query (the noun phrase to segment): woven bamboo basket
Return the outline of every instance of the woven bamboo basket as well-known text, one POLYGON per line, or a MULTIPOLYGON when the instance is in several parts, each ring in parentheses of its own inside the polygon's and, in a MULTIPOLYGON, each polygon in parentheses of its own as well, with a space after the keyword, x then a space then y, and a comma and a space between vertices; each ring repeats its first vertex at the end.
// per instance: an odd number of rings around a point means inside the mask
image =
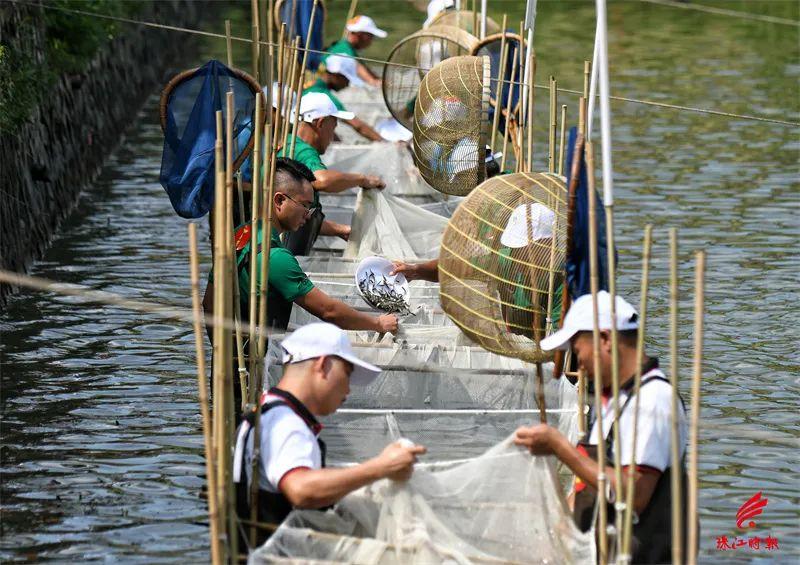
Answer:
POLYGON ((433 26, 415 33, 403 39, 394 46, 387 59, 383 72, 382 89, 385 102, 393 117, 407 129, 412 130, 414 106, 419 86, 424 76, 440 62, 451 57, 469 55, 479 40, 464 30, 448 26, 433 26))
POLYGON ((448 59, 437 65, 422 81, 415 104, 413 126, 413 159, 423 178, 435 189, 446 194, 464 196, 486 179, 485 150, 489 126, 488 115, 489 85, 489 61, 487 57, 460 56, 448 59))
POLYGON ((492 352, 533 362, 548 360, 552 356, 540 350, 538 342, 555 329, 560 307, 560 297, 563 285, 567 235, 567 196, 564 178, 548 173, 515 173, 491 178, 474 189, 456 209, 443 234, 439 263, 440 299, 444 311, 470 340, 492 352))

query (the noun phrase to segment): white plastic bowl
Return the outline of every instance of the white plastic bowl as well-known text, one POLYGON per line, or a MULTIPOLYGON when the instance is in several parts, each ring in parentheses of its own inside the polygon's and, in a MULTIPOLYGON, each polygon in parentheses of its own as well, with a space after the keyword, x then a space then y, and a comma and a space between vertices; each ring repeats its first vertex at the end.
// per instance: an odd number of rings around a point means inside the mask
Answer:
POLYGON ((361 280, 373 274, 376 280, 381 280, 384 276, 388 283, 392 285, 395 291, 399 293, 403 293, 407 305, 410 307, 410 296, 409 283, 402 273, 395 275, 389 275, 393 268, 393 263, 385 258, 377 256, 364 258, 358 265, 355 272, 355 283, 357 291, 364 301, 371 307, 376 308, 364 295, 361 290, 359 284, 361 280))

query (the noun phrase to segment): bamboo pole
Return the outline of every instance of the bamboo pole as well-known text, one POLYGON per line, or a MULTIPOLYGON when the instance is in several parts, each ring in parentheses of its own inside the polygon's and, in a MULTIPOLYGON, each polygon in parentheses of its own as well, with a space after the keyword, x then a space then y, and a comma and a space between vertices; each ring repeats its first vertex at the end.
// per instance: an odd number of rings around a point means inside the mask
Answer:
POLYGON ((670 329, 669 344, 671 364, 671 382, 672 386, 670 443, 671 463, 671 509, 672 531, 672 553, 673 563, 683 563, 683 526, 682 489, 682 473, 677 471, 682 467, 680 458, 679 403, 679 368, 678 329, 679 307, 678 264, 678 236, 676 228, 670 228, 669 233, 670 265, 670 329))
POLYGON ((250 254, 249 271, 250 275, 249 314, 249 373, 251 377, 250 388, 250 402, 253 403, 252 386, 252 379, 255 372, 255 352, 253 348, 253 338, 255 330, 258 294, 256 273, 257 263, 257 231, 260 225, 260 201, 261 191, 256 189, 260 184, 260 180, 263 174, 261 167, 262 163, 262 139, 263 135, 262 124, 263 120, 262 107, 262 95, 259 91, 256 95, 256 120, 255 137, 253 149, 253 166, 250 239, 250 254))
POLYGON ((554 219, 552 229, 553 236, 551 237, 549 266, 548 271, 548 294, 545 332, 546 336, 553 332, 553 313, 555 286, 556 256, 556 241, 558 233, 559 198, 553 198, 551 204, 554 211, 554 219))
POLYGON ((214 471, 214 459, 211 420, 208 402, 208 388, 204 347, 204 336, 202 324, 202 310, 199 287, 199 266, 197 236, 197 227, 195 223, 189 223, 190 269, 190 276, 192 292, 192 304, 194 320, 193 324, 195 339, 195 348, 197 368, 198 394, 202 422, 205 462, 205 470, 207 479, 208 505, 210 533, 211 556, 213 565, 220 565, 222 561, 221 554, 218 514, 216 492, 216 477, 214 471))
MULTIPOLYGON (((278 149, 276 140, 280 130, 282 116, 280 111, 283 92, 283 80, 282 69, 278 70, 278 102, 275 122, 272 128, 273 137, 269 162, 265 166, 262 184, 263 197, 261 204, 261 216, 263 220, 263 231, 261 249, 262 259, 260 267, 260 280, 258 318, 258 336, 251 336, 251 355, 257 358, 252 380, 251 398, 255 407, 253 429, 254 445, 251 471, 250 498, 250 515, 253 522, 257 521, 259 493, 258 485, 260 452, 260 408, 258 400, 258 392, 261 388, 261 379, 263 368, 263 359, 266 345, 267 317, 268 311, 267 294, 272 223, 272 204, 274 189, 275 169, 278 149)), ((279 66, 283 66, 283 59, 285 24, 281 26, 278 59, 279 66)), ((255 543, 256 529, 252 527, 250 532, 251 544, 255 543)))
MULTIPOLYGON (((524 135, 527 116, 526 109, 527 84, 525 80, 527 73, 525 66, 525 58, 524 49, 519 49, 519 62, 520 96, 523 97, 516 129, 514 142, 515 154, 517 155, 516 172, 520 172, 526 167, 524 147, 524 135)), ((524 37, 524 22, 520 21, 519 33, 520 37, 524 37)))
POLYGON ((517 66, 516 63, 512 65, 512 69, 510 79, 510 90, 507 102, 505 128, 503 144, 503 151, 501 163, 501 172, 505 171, 505 167, 507 155, 507 150, 509 137, 512 135, 512 130, 511 125, 514 120, 511 112, 513 96, 514 82, 516 75, 517 66))
POLYGON ((226 46, 227 60, 227 64, 229 68, 233 68, 232 42, 231 27, 231 23, 229 19, 226 19, 225 22, 226 46))
POLYGON ((561 110, 560 138, 559 147, 557 172, 559 176, 563 176, 564 159, 566 155, 564 155, 566 139, 566 123, 567 105, 562 105, 561 110))
POLYGON ((553 174, 556 170, 556 158, 555 154, 556 142, 557 120, 556 112, 557 104, 557 82, 554 76, 550 76, 550 82, 549 80, 550 90, 549 123, 548 134, 548 171, 553 174))
POLYGON ((351 0, 350 6, 348 10, 347 18, 344 25, 343 29, 342 38, 346 40, 347 34, 347 30, 346 28, 349 21, 354 18, 356 9, 358 4, 358 0, 351 0))
POLYGON ((284 104, 281 109, 283 116, 283 127, 281 137, 282 142, 281 147, 286 147, 288 141, 289 125, 290 120, 287 118, 291 114, 292 104, 292 94, 297 95, 295 88, 296 84, 296 79, 297 59, 299 52, 299 37, 295 37, 293 41, 289 52, 292 53, 292 57, 288 75, 284 78, 284 82, 288 84, 288 93, 285 97, 284 104))
MULTIPOLYGON (((233 131, 234 97, 233 91, 229 91, 226 95, 226 162, 225 175, 226 197, 226 242, 231 255, 235 257, 235 244, 233 234, 235 228, 233 220, 233 146, 234 142, 233 131)), ((239 306, 239 295, 238 272, 232 260, 228 262, 227 274, 232 286, 233 301, 232 314, 235 326, 235 341, 237 354, 236 359, 242 403, 246 400, 247 374, 244 354, 243 339, 241 325, 241 310, 239 306)))
POLYGON ((299 120, 299 112, 303 89, 303 85, 302 81, 305 75, 308 54, 310 46, 310 39, 314 29, 315 19, 315 15, 319 0, 314 0, 311 13, 311 18, 303 56, 301 72, 301 82, 295 99, 294 118, 294 134, 292 138, 289 154, 289 158, 294 158, 299 120))
POLYGON ((691 410, 691 424, 689 444, 688 522, 687 547, 687 557, 686 562, 690 565, 696 565, 697 560, 699 520, 698 515, 698 496, 699 492, 698 477, 699 462, 698 455, 700 403, 703 355, 705 294, 705 275, 706 257, 704 251, 700 251, 695 254, 695 293, 694 316, 694 345, 691 410))
MULTIPOLYGON (((583 94, 582 98, 583 102, 582 106, 585 108, 586 103, 588 102, 589 96, 590 83, 591 69, 591 61, 584 61, 584 73, 583 94)), ((585 116, 581 123, 582 124, 580 130, 584 137, 587 135, 587 125, 586 118, 585 116)))
MULTIPOLYGON (((227 530, 228 516, 228 508, 225 484, 225 461, 226 431, 224 426, 226 375, 229 360, 225 355, 226 350, 225 343, 227 335, 222 325, 225 315, 225 293, 227 282, 224 254, 227 240, 225 236, 226 225, 225 210, 225 179, 223 167, 223 136, 222 111, 216 111, 215 184, 214 216, 216 236, 214 240, 214 313, 215 324, 214 331, 213 354, 214 417, 216 460, 216 494, 221 522, 227 530)), ((229 556, 230 552, 230 539, 228 530, 226 537, 226 549, 229 556)))
POLYGON ((531 45, 527 50, 528 55, 526 64, 527 64, 529 78, 527 86, 528 90, 527 103, 527 121, 526 119, 528 141, 527 142, 527 171, 533 171, 534 122, 535 116, 535 81, 536 63, 535 54, 531 45))
POLYGON ((477 3, 477 0, 472 0, 472 19, 473 17, 472 34, 474 36, 479 37, 479 27, 477 3))
POLYGON ((260 22, 258 6, 258 0, 251 0, 251 26, 252 44, 251 44, 253 77, 255 78, 259 85, 261 85, 260 52, 260 22))
MULTIPOLYGON (((614 251, 614 217, 613 202, 605 205, 606 213, 606 239, 608 252, 607 257, 611 323, 610 333, 611 337, 611 377, 614 417, 612 428, 613 440, 615 447, 613 461, 616 493, 615 494, 615 526, 616 556, 621 554, 623 516, 624 504, 621 500, 622 492, 620 488, 622 484, 622 473, 619 423, 621 408, 619 401, 619 394, 620 386, 618 336, 616 308, 616 257, 614 251)), ((608 177, 604 177, 604 184, 610 182, 608 177)))
POLYGON ((505 30, 507 23, 507 15, 503 14, 503 34, 501 40, 500 58, 498 62, 498 66, 497 79, 495 93, 495 103, 490 144, 492 151, 495 151, 495 145, 497 132, 499 125, 499 118, 501 111, 501 101, 503 90, 503 84, 505 69, 507 65, 507 59, 509 46, 506 42, 506 35, 505 30))
MULTIPOLYGON (((480 31, 480 35, 479 37, 482 41, 486 36, 487 12, 487 0, 481 0, 480 31)), ((505 29, 503 27, 503 32, 505 29)))
POLYGON ((588 177, 590 264, 590 279, 593 308, 593 358, 594 396, 597 431, 598 489, 597 495, 598 513, 599 524, 597 529, 599 550, 598 561, 600 565, 606 565, 608 561, 606 490, 607 479, 606 470, 605 437, 603 425, 603 408, 601 398, 601 392, 603 388, 600 361, 600 338, 598 304, 597 299, 599 287, 596 204, 593 143, 585 141, 586 161, 588 177))
MULTIPOLYGON (((652 225, 646 224, 644 234, 639 313, 639 324, 636 349, 637 369, 635 374, 634 389, 635 400, 633 422, 632 445, 631 450, 632 458, 629 464, 625 492, 626 499, 622 551, 619 559, 620 563, 629 563, 631 547, 634 508, 633 507, 635 483, 634 479, 636 466, 637 440, 640 405, 640 394, 642 371, 642 365, 640 361, 644 356, 644 345, 646 330, 647 309, 649 285, 649 272, 651 251, 652 225)), ((618 489, 621 493, 623 489, 618 489)))

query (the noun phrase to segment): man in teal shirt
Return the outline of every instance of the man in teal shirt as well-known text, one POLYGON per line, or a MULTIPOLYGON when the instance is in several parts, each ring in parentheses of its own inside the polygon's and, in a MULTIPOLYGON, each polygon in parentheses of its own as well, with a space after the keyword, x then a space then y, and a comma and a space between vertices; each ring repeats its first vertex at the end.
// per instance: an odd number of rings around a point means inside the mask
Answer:
MULTIPOLYGON (((357 311, 343 302, 333 298, 314 286, 300 266, 294 255, 282 245, 279 237, 281 233, 295 231, 303 226, 314 211, 312 182, 315 176, 303 165, 290 159, 279 159, 276 165, 267 294, 268 326, 278 329, 286 329, 291 315, 292 304, 296 304, 315 316, 344 329, 383 332, 394 332, 397 328, 397 318, 393 314, 376 316, 357 311)), ((235 237, 241 308, 244 320, 249 319, 250 281, 251 229, 249 224, 237 228, 235 237)), ((210 280, 204 299, 204 308, 208 316, 213 311, 213 284, 210 280)), ((262 283, 260 278, 262 254, 259 250, 255 267, 258 289, 262 283)), ((257 239, 260 250, 263 232, 259 226, 257 239)))
MULTIPOLYGON (((304 89, 304 93, 315 92, 326 94, 331 99, 338 110, 342 112, 346 112, 345 106, 334 93, 339 91, 352 84, 357 86, 363 82, 357 75, 356 60, 351 58, 340 55, 329 55, 320 66, 318 72, 319 78, 304 89)), ((371 141, 383 141, 382 136, 368 124, 355 116, 353 118, 342 120, 363 137, 371 141)))
MULTIPOLYGON (((358 50, 365 49, 371 45, 375 37, 384 38, 388 36, 386 32, 377 27, 373 19, 363 15, 358 15, 347 22, 345 37, 336 42, 327 49, 328 54, 338 54, 353 58, 358 57, 358 50)), ((363 81, 372 86, 381 86, 381 80, 366 66, 357 61, 358 75, 363 81)))
MULTIPOLYGON (((314 206, 319 207, 318 192, 337 193, 353 187, 360 187, 366 189, 381 189, 385 187, 384 181, 378 176, 344 172, 328 169, 321 158, 333 140, 338 119, 351 119, 354 114, 338 110, 332 100, 324 93, 312 92, 303 95, 300 104, 300 122, 295 126, 295 130, 289 138, 287 145, 278 155, 283 156, 290 155, 310 169, 314 174, 316 180, 312 183, 314 190, 314 206)), ((310 221, 307 229, 299 230, 288 238, 287 245, 296 254, 307 254, 317 235, 333 235, 348 239, 350 231, 350 226, 323 221, 315 226, 310 221)))

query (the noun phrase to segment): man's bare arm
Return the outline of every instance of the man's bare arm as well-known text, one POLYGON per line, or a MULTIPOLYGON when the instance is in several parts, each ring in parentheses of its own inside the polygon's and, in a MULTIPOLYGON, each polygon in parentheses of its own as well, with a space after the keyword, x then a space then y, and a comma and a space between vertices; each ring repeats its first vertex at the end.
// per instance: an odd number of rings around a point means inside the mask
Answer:
POLYGON ((295 303, 317 317, 325 321, 347 330, 364 330, 380 332, 395 332, 397 328, 397 317, 392 314, 373 316, 356 310, 340 300, 334 299, 318 288, 314 288, 304 296, 297 298, 295 303))

